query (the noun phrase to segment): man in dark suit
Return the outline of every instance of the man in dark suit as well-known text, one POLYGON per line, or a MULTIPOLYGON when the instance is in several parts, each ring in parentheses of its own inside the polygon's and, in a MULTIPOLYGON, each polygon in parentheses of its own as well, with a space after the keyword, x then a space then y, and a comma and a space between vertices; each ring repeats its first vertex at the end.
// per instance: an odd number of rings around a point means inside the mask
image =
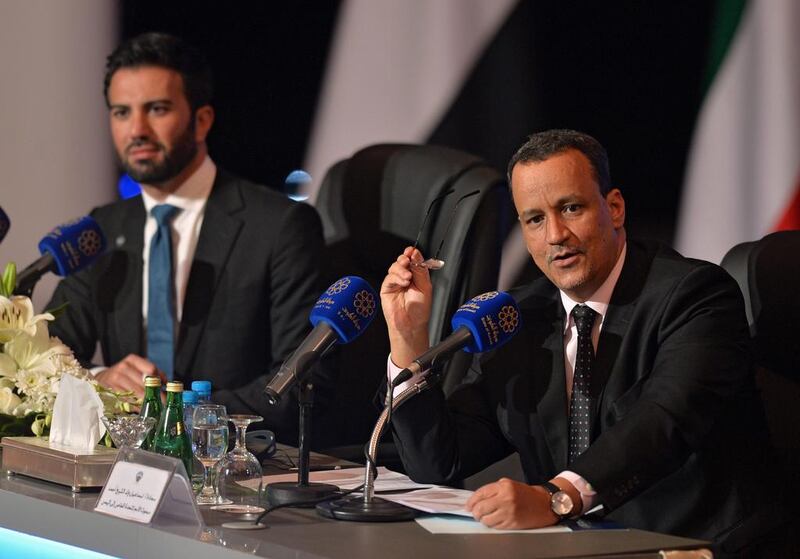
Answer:
MULTIPOLYGON (((108 58, 105 87, 113 140, 123 169, 142 186, 142 195, 95 209, 92 214, 106 234, 110 249, 92 268, 61 281, 50 305, 70 304, 50 330, 71 347, 82 362, 89 363, 99 341, 106 367, 95 372, 101 384, 141 395, 144 375, 159 374, 182 381, 212 380, 214 401, 226 405, 230 413, 258 413, 283 441, 296 442, 297 401, 287 396, 278 407, 268 406, 262 394, 270 373, 295 349, 309 329, 308 314, 321 289, 317 281, 317 264, 323 244, 320 221, 312 207, 290 201, 283 195, 241 179, 217 168, 207 154, 206 138, 214 121, 210 67, 199 52, 175 37, 152 33, 136 37, 122 45, 108 58)), ((318 411, 323 411, 333 382, 328 369, 316 381, 318 411)))
MULTIPOLYGON (((509 169, 512 194, 528 250, 545 276, 512 293, 521 308, 522 330, 505 346, 476 360, 464 384, 447 399, 438 388, 423 392, 398 409, 393 418, 395 436, 405 467, 414 480, 453 484, 517 450, 528 484, 504 479, 479 488, 467 504, 476 519, 496 528, 534 528, 584 514, 595 507, 625 526, 715 540, 723 552, 735 552, 750 543, 765 523, 758 506, 765 496, 757 463, 764 436, 762 413, 754 385, 743 299, 735 282, 716 265, 685 258, 663 245, 626 240, 625 203, 620 190, 611 187, 606 152, 595 139, 575 131, 555 130, 534 135, 512 158, 509 169)), ((417 266, 423 255, 409 248, 392 265, 380 291, 391 338, 391 377, 426 350, 431 287, 427 269, 417 266)))

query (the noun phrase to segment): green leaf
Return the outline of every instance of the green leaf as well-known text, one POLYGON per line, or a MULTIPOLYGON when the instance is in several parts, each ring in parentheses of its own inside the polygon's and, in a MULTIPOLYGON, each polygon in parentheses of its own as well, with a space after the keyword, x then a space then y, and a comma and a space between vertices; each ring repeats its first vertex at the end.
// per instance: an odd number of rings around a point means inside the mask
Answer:
MULTIPOLYGON (((33 435, 31 428, 32 423, 36 418, 37 414, 35 412, 29 414, 24 417, 17 417, 5 414, 0 414, 0 436, 29 436, 33 435)), ((46 432, 50 432, 48 428, 46 432)))
POLYGON ((55 319, 56 319, 64 313, 69 305, 69 302, 67 301, 56 307, 45 311, 53 315, 55 319))
POLYGON ((10 298, 14 291, 16 284, 16 266, 14 262, 9 262, 6 266, 1 280, 0 281, 0 295, 10 298))

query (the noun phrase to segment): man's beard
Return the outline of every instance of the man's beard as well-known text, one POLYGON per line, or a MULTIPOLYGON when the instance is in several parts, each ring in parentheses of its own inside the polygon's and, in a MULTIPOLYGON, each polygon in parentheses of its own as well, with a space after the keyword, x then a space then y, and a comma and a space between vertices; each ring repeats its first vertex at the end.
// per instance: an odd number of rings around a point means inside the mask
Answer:
POLYGON ((185 132, 179 137, 171 150, 167 151, 163 143, 143 141, 133 143, 126 147, 126 153, 129 149, 144 145, 155 145, 163 154, 163 160, 159 162, 151 160, 146 160, 131 164, 123 154, 119 155, 120 163, 123 169, 132 179, 138 183, 156 186, 175 177, 183 171, 195 157, 198 151, 197 144, 195 143, 193 126, 188 126, 185 132))

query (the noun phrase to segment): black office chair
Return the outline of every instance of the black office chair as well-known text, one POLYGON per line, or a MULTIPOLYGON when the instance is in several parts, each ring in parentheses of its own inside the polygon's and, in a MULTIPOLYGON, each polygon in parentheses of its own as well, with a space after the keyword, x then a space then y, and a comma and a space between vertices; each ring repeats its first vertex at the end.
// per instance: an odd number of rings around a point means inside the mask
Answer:
MULTIPOLYGON (((444 268, 431 272, 434 289, 430 327, 430 343, 436 343, 450 333, 450 318, 460 304, 471 296, 496 288, 502 246, 511 205, 504 177, 477 157, 445 147, 397 144, 383 144, 367 147, 333 166, 323 180, 316 204, 322 219, 327 246, 323 268, 330 283, 344 275, 360 275, 378 290, 389 266, 404 249, 413 243, 432 201, 452 187, 453 193, 434 203, 420 239, 419 246, 426 257, 434 254, 444 238, 439 258, 446 262, 444 268), (455 205, 463 196, 476 190, 477 194, 464 198, 454 212, 455 205)), ((385 376, 389 348, 385 323, 380 313, 367 331, 351 344, 339 348, 340 372, 335 412, 325 439, 335 440, 337 445, 363 445, 367 440, 380 410, 374 398, 385 376)), ((445 390, 451 390, 465 374, 470 358, 462 352, 449 362, 442 374, 445 390)), ((354 452, 338 450, 337 455, 353 458, 354 452)))
POLYGON ((800 390, 800 279, 800 231, 784 231, 767 235, 758 241, 743 243, 732 248, 725 256, 721 264, 737 281, 744 295, 757 366, 757 381, 762 397, 772 444, 778 453, 778 459, 784 460, 795 491, 800 491, 800 390))

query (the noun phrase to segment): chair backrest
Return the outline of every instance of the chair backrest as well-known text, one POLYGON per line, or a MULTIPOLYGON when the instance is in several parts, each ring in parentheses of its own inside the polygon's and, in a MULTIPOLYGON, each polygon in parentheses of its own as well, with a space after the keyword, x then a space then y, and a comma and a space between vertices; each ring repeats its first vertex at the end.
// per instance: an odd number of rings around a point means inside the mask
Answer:
MULTIPOLYGON (((477 157, 447 147, 398 144, 382 144, 368 147, 337 163, 326 173, 315 204, 322 218, 327 246, 324 274, 331 281, 348 274, 361 276, 378 290, 389 266, 404 249, 413 243, 432 201, 452 187, 454 192, 433 205, 419 242, 423 255, 432 256, 444 238, 440 258, 446 262, 444 268, 431 272, 434 289, 429 335, 433 344, 450 334, 450 318, 460 304, 471 296, 496 288, 503 239, 506 231, 511 206, 504 176, 477 157), (461 197, 476 190, 477 194, 463 199, 454 213, 454 207, 461 197)), ((365 334, 347 346, 341 347, 338 404, 341 409, 335 420, 342 444, 365 442, 379 410, 370 403, 385 374, 388 343, 385 322, 380 314, 365 334)), ((468 365, 468 356, 458 356, 447 364, 444 374, 446 389, 457 383, 468 365)))
POLYGON ((800 466, 800 319, 800 231, 784 231, 767 235, 760 240, 736 245, 725 256, 721 264, 738 282, 744 296, 757 367, 757 380, 761 393, 773 445, 785 455, 797 484, 798 476, 796 468, 800 466))

